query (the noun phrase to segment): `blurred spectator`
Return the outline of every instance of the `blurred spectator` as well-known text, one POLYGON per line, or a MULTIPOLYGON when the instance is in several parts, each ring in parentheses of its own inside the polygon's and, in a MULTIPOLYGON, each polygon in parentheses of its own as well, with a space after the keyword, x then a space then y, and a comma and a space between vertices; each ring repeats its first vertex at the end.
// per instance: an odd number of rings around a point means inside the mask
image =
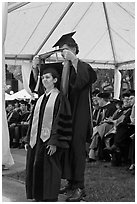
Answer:
POLYGON ((14 101, 14 107, 19 114, 21 114, 20 104, 18 100, 16 98, 14 101))
POLYGON ((28 129, 31 116, 32 111, 34 106, 36 102, 37 101, 32 100, 29 105, 28 103, 27 106, 27 110, 28 108, 28 104, 29 106, 29 110, 30 108, 29 113, 25 119, 25 120, 22 121, 19 127, 20 129, 20 143, 19 148, 24 148, 26 137, 26 136, 28 129))
POLYGON ((9 101, 6 107, 7 118, 9 116, 10 112, 14 109, 13 102, 9 101))
POLYGON ((20 116, 19 121, 16 128, 18 129, 18 134, 19 132, 18 136, 18 140, 17 138, 18 142, 18 147, 22 147, 20 146, 22 142, 22 138, 24 138, 27 130, 28 125, 27 127, 26 124, 28 117, 30 113, 28 110, 28 102, 24 100, 21 100, 20 103, 20 108, 21 112, 20 116))
POLYGON ((97 156, 99 160, 103 158, 102 148, 101 139, 102 139, 98 132, 98 126, 102 124, 106 118, 108 118, 113 115, 113 114, 116 110, 116 108, 115 104, 110 102, 110 93, 106 92, 102 93, 100 93, 96 96, 98 96, 98 100, 99 106, 100 107, 97 115, 96 124, 97 124, 93 129, 93 135, 92 135, 90 148, 89 155, 89 162, 91 161, 95 161, 96 159, 97 156))
POLYGON ((17 139, 18 133, 16 128, 15 128, 18 122, 19 122, 19 118, 20 116, 17 110, 15 109, 17 108, 14 108, 13 102, 9 102, 8 107, 7 111, 8 110, 7 118, 9 130, 10 140, 10 147, 16 147, 17 145, 17 139))
POLYGON ((131 115, 130 116, 131 124, 129 125, 130 129, 130 130, 133 134, 130 135, 130 139, 131 139, 130 143, 129 152, 129 158, 131 162, 131 164, 129 168, 130 171, 135 170, 135 92, 134 90, 130 90, 130 95, 129 100, 132 107, 131 115))
POLYGON ((110 147, 104 148, 112 154, 112 159, 115 158, 114 160, 115 160, 113 164, 116 165, 120 165, 128 161, 128 156, 130 140, 130 136, 133 132, 133 130, 130 125, 129 125, 131 121, 130 117, 132 109, 132 107, 130 101, 130 93, 124 93, 122 97, 123 103, 122 110, 122 114, 116 121, 116 132, 114 138, 114 142, 112 146, 110 147))
POLYGON ((99 109, 99 105, 97 93, 98 95, 100 93, 99 89, 95 89, 92 93, 92 100, 93 114, 92 116, 93 120, 93 127, 97 125, 97 117, 99 109))

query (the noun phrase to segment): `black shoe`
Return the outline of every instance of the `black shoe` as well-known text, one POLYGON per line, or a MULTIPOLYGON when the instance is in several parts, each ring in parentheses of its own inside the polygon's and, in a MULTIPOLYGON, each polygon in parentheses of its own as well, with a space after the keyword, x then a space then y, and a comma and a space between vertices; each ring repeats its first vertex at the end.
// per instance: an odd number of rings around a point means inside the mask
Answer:
POLYGON ((18 148, 19 146, 19 144, 13 144, 12 148, 18 148))
POLYGON ((131 164, 130 168, 129 166, 129 171, 131 171, 135 170, 135 164, 131 164))
POLYGON ((113 145, 110 147, 108 147, 104 148, 104 151, 106 151, 110 153, 114 152, 118 152, 119 154, 120 150, 117 146, 113 145))
POLYGON ((59 190, 59 194, 63 194, 68 192, 69 191, 73 190, 73 188, 71 184, 67 184, 67 185, 63 187, 59 190))
POLYGON ((20 144, 18 148, 20 149, 24 149, 24 145, 22 144, 20 144))
POLYGON ((82 189, 78 188, 74 190, 71 196, 66 199, 67 202, 78 202, 82 200, 83 200, 86 195, 85 193, 85 189, 82 189))
POLYGON ((96 160, 91 158, 88 158, 87 162, 89 163, 96 162, 96 160))

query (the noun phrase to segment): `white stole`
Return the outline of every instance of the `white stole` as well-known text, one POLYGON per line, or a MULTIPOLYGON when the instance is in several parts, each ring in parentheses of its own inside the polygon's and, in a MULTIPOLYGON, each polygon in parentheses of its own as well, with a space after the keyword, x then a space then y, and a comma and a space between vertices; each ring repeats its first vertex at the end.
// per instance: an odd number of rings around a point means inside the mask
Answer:
MULTIPOLYGON (((59 93, 59 90, 55 88, 51 91, 51 93, 47 102, 44 112, 42 123, 40 138, 41 138, 43 142, 44 142, 50 138, 51 129, 52 125, 53 117, 54 105, 57 97, 59 93)), ((30 135, 30 146, 33 148, 36 143, 37 137, 38 126, 39 118, 40 109, 41 105, 44 95, 44 93, 38 100, 36 104, 36 106, 34 112, 32 124, 30 135)))

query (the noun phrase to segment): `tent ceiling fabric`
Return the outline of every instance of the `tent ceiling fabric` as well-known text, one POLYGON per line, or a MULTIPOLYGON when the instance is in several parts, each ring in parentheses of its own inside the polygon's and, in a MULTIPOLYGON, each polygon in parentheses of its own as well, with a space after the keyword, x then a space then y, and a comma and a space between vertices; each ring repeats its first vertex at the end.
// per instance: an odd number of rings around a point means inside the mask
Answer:
MULTIPOLYGON (((48 35, 48 38, 44 45, 38 54, 42 54, 49 51, 53 50, 52 47, 55 43, 60 37, 62 35, 72 31, 76 31, 74 38, 79 46, 80 52, 78 56, 79 58, 91 61, 93 60, 108 61, 114 61, 106 19, 104 10, 102 2, 74 2, 66 14, 59 23, 56 28, 55 26, 57 22, 60 18, 66 8, 69 6, 70 2, 44 2, 40 3, 36 2, 31 2, 19 8, 9 13, 8 12, 8 17, 7 34, 5 44, 5 53, 7 57, 8 55, 15 56, 22 56, 21 58, 28 56, 28 60, 32 54, 33 56, 48 35), (49 34, 54 27, 54 30, 49 37, 49 34)), ((107 11, 111 32, 115 54, 116 60, 119 63, 132 60, 135 60, 135 2, 111 2, 109 3, 105 3, 107 11)))

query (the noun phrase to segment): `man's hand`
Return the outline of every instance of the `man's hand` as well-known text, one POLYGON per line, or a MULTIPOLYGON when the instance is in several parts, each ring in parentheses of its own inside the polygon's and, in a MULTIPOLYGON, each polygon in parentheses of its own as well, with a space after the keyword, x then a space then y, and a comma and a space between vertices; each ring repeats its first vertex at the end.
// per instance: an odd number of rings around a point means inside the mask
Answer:
POLYGON ((28 144, 25 144, 25 149, 27 152, 29 145, 28 144))
POLYGON ((56 152, 56 146, 54 145, 49 145, 45 148, 49 148, 49 149, 47 154, 51 156, 52 155, 56 152))
POLYGON ((77 59, 76 55, 72 52, 70 50, 64 49, 62 53, 64 58, 64 59, 72 61, 72 62, 77 59))
POLYGON ((78 59, 74 53, 69 50, 65 49, 64 49, 62 53, 63 56, 65 60, 69 60, 73 63, 72 64, 76 71, 77 73, 77 69, 78 59))

